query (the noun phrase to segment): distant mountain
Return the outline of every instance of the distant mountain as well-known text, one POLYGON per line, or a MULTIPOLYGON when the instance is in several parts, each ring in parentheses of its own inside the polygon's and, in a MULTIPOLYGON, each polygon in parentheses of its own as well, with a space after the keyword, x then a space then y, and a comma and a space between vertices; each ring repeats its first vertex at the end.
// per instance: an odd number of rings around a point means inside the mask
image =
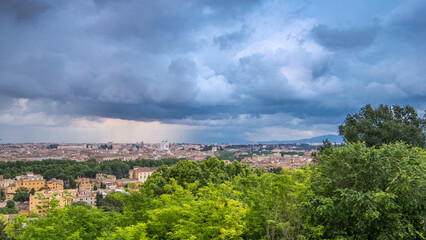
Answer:
POLYGON ((323 141, 323 140, 327 139, 332 143, 343 143, 343 139, 341 136, 335 135, 322 135, 324 136, 320 136, 311 138, 297 140, 279 141, 274 141, 276 140, 270 141, 263 141, 258 143, 275 143, 279 144, 290 143, 322 143, 323 141))

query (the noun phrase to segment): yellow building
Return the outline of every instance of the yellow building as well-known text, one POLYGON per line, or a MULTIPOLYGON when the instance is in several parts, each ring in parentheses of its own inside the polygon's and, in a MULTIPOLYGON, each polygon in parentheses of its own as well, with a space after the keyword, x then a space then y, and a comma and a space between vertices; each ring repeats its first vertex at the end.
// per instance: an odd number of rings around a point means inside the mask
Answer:
POLYGON ((6 192, 5 199, 7 200, 11 200, 14 196, 16 189, 17 189, 16 186, 15 187, 13 183, 12 185, 14 186, 10 186, 6 188, 6 192))
POLYGON ((46 187, 46 183, 44 179, 40 180, 36 180, 20 179, 22 180, 15 181, 16 188, 23 187, 27 188, 28 190, 35 189, 35 191, 39 190, 41 188, 46 187))
POLYGON ((80 193, 75 196, 73 200, 73 202, 77 202, 81 201, 91 205, 94 206, 95 206, 96 202, 96 194, 92 192, 88 192, 90 193, 80 193))
POLYGON ((52 179, 46 182, 46 186, 50 189, 49 190, 53 191, 62 190, 64 189, 64 184, 62 180, 59 180, 55 178, 52 178, 52 179))
POLYGON ((34 212, 42 216, 46 216, 46 210, 51 207, 62 207, 67 204, 71 204, 77 192, 71 189, 72 190, 58 191, 52 191, 44 190, 36 192, 35 195, 30 195, 29 210, 34 212))
POLYGON ((79 191, 89 191, 93 190, 94 187, 93 180, 88 178, 79 178, 75 180, 78 184, 78 187, 79 191))
POLYGON ((31 173, 29 173, 26 175, 17 176, 15 181, 9 185, 6 189, 6 200, 12 199, 17 189, 21 187, 27 188, 30 192, 32 188, 36 191, 40 190, 42 188, 46 187, 50 189, 51 190, 62 190, 64 189, 64 185, 62 180, 59 180, 54 178, 47 182, 45 181, 41 175, 34 175, 31 173))

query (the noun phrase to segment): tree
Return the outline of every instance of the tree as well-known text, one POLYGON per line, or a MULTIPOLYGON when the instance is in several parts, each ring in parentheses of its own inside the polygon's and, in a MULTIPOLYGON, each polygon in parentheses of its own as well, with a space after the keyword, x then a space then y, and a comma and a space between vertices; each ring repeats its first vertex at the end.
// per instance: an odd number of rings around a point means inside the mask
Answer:
POLYGON ((401 143, 385 144, 377 148, 373 147, 369 148, 363 143, 358 142, 339 147, 333 147, 321 155, 317 166, 311 178, 311 188, 313 193, 304 204, 304 217, 307 224, 305 229, 320 229, 323 233, 322 238, 331 239, 424 239, 426 230, 425 220, 426 182, 426 151, 421 148, 417 148, 401 143))
POLYGON ((79 206, 80 206, 90 209, 93 207, 91 205, 83 201, 76 201, 78 202, 74 202, 70 205, 76 207, 79 206))
POLYGON ((15 201, 23 202, 25 201, 29 201, 29 190, 27 188, 23 187, 19 187, 15 192, 13 199, 15 201))
POLYGON ((5 228, 6 230, 6 223, 5 225, 6 219, 1 216, 0 217, 0 239, 2 240, 7 239, 7 236, 8 238, 5 228))
POLYGON ((376 110, 369 104, 360 109, 360 113, 351 114, 347 115, 345 122, 339 126, 339 135, 343 136, 346 143, 360 141, 365 142, 368 147, 401 141, 416 147, 426 147, 426 133, 425 135, 426 120, 419 117, 415 109, 411 106, 407 106, 403 107, 396 105, 392 107, 385 105, 380 105, 376 110))
POLYGON ((84 206, 69 206, 69 205, 62 208, 54 209, 48 212, 46 217, 33 219, 28 219, 24 214, 16 216, 9 224, 7 230, 8 235, 16 240, 37 239, 96 239, 102 235, 106 236, 115 230, 117 226, 123 226, 125 222, 121 215, 115 212, 104 212, 96 208, 88 208, 84 206))
POLYGON ((97 192, 96 195, 96 204, 94 204, 98 207, 99 207, 102 199, 103 199, 103 195, 99 192, 97 192))
POLYGON ((4 208, 0 208, 0 214, 16 214, 18 212, 14 202, 15 201, 9 200, 6 202, 6 206, 4 208))
POLYGON ((118 193, 115 194, 113 194, 107 195, 105 198, 101 198, 99 201, 98 208, 103 210, 108 211, 122 212, 123 205, 122 202, 121 202, 114 197, 117 194, 118 196, 118 193))
POLYGON ((144 223, 138 223, 138 224, 130 226, 123 228, 122 227, 118 227, 116 231, 111 233, 103 234, 104 236, 99 240, 122 240, 126 239, 139 240, 148 240, 146 230, 146 224, 144 223))
POLYGON ((246 220, 247 230, 243 239, 301 239, 302 230, 301 211, 301 207, 309 191, 308 184, 312 171, 308 166, 304 169, 291 170, 283 169, 280 174, 267 173, 260 175, 254 174, 244 177, 237 177, 234 184, 236 190, 242 193, 238 198, 246 205, 251 207, 246 216, 246 220))
POLYGON ((14 201, 10 200, 9 199, 6 203, 6 207, 11 209, 15 208, 15 204, 14 201))
POLYGON ((69 188, 72 189, 76 189, 77 188, 77 184, 73 178, 72 177, 69 181, 69 188))
POLYGON ((217 187, 211 183, 204 187, 197 190, 198 182, 186 184, 186 188, 182 187, 173 179, 171 179, 171 185, 166 186, 173 194, 163 194, 153 202, 158 208, 148 211, 149 219, 147 222, 147 228, 148 236, 154 239, 240 239, 246 227, 244 220, 247 210, 242 203, 234 199, 239 193, 233 190, 229 184, 222 184, 217 187), (196 194, 192 192, 197 191, 196 194))
POLYGON ((3 189, 0 189, 0 201, 6 200, 5 199, 5 193, 3 189))

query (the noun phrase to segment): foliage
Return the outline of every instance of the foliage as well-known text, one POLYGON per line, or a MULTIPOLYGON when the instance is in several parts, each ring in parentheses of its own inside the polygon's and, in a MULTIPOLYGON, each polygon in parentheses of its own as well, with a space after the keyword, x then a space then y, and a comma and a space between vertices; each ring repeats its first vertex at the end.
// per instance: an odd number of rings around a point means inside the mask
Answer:
POLYGON ((323 228, 325 238, 387 239, 423 239, 426 231, 425 225, 426 179, 425 169, 426 165, 426 151, 419 148, 412 148, 402 143, 383 145, 377 149, 368 147, 363 143, 352 143, 346 146, 331 149, 328 153, 322 154, 315 172, 312 176, 311 188, 313 193, 305 204, 305 219, 309 226, 323 228))
POLYGON ((360 113, 351 114, 347 115, 345 122, 339 126, 339 135, 343 136, 346 143, 360 141, 365 142, 368 147, 379 146, 383 144, 392 143, 399 141, 403 141, 408 144, 418 147, 426 147, 426 136, 425 134, 426 120, 419 118, 417 112, 413 107, 409 106, 402 107, 397 105, 391 107, 386 105, 381 105, 375 110, 371 105, 367 105, 360 109, 360 113))
POLYGON ((15 201, 9 200, 6 202, 6 207, 9 208, 15 208, 16 206, 14 202, 15 201))
POLYGON ((156 239, 237 239, 242 235, 245 229, 245 223, 244 221, 246 210, 242 203, 234 199, 232 199, 233 195, 239 195, 228 185, 222 184, 217 188, 211 184, 210 185, 199 189, 194 196, 193 192, 197 187, 198 183, 188 184, 186 188, 179 185, 176 180, 171 179, 171 185, 165 186, 174 192, 171 194, 163 194, 159 199, 155 201, 157 208, 148 212, 149 218, 147 222, 147 231, 149 236, 156 239))
POLYGON ((5 193, 3 189, 0 189, 0 201, 6 200, 5 199, 5 193))
POLYGON ((248 230, 245 234, 245 238, 250 239, 259 239, 265 236, 269 239, 300 239, 302 234, 301 210, 301 204, 305 199, 305 197, 309 191, 308 185, 312 170, 309 168, 290 171, 284 169, 280 175, 274 174, 264 174, 260 175, 252 174, 246 177, 238 177, 235 184, 237 189, 243 193, 239 199, 250 207, 247 214, 247 226, 248 230))
POLYGON ((116 231, 111 233, 104 234, 104 236, 99 239, 104 240, 148 240, 146 230, 146 224, 144 223, 137 223, 137 224, 122 228, 123 227, 118 227, 116 231))
POLYGON ((95 208, 89 209, 82 206, 65 206, 67 207, 57 209, 50 211, 46 217, 35 219, 28 219, 25 215, 21 215, 15 218, 9 225, 7 229, 8 234, 17 240, 25 239, 95 239, 102 236, 103 233, 109 232, 113 232, 117 226, 122 226, 123 219, 120 214, 113 212, 106 213, 95 208))
POLYGON ((58 144, 49 144, 51 145, 47 146, 47 149, 57 149, 58 148, 58 144))
MULTIPOLYGON (((116 193, 112 195, 108 195, 104 198, 100 198, 99 200, 99 204, 97 205, 99 209, 104 209, 102 210, 109 211, 122 212, 123 205, 124 204, 115 198, 120 194, 118 193, 116 193), (116 194, 117 196, 115 196, 116 194)), ((96 201, 98 201, 98 194, 97 197, 96 201)))
POLYGON ((97 192, 96 195, 96 204, 95 204, 98 208, 100 206, 101 202, 102 198, 103 200, 103 195, 99 192, 97 192))
POLYGON ((281 173, 283 169, 282 167, 277 167, 275 168, 271 168, 267 171, 270 173, 279 174, 281 174, 281 173))
POLYGON ((212 145, 207 145, 203 146, 200 150, 201 151, 211 151, 214 146, 212 145))
POLYGON ((233 151, 218 151, 219 154, 218 159, 221 160, 227 160, 234 161, 235 156, 235 152, 233 151))
POLYGON ((80 206, 85 207, 89 209, 93 207, 89 204, 83 201, 76 201, 78 202, 73 202, 71 205, 75 207, 78 206, 80 206))
POLYGON ((184 186, 185 183, 193 183, 197 181, 200 183, 200 187, 206 186, 209 183, 219 184, 230 180, 239 175, 245 176, 254 171, 249 165, 238 163, 240 162, 235 161, 231 164, 226 165, 223 161, 219 160, 215 157, 212 157, 199 163, 187 160, 178 162, 177 164, 168 168, 164 166, 157 169, 144 184, 144 190, 157 196, 167 192, 164 188, 165 185, 170 184, 170 179, 175 179, 179 185, 184 186))
POLYGON ((3 240, 7 239, 8 237, 6 230, 6 223, 5 225, 6 219, 1 216, 0 217, 0 239, 3 240))
POLYGON ((6 202, 6 206, 4 208, 0 208, 0 214, 14 214, 18 213, 16 206, 14 202, 15 201, 9 200, 6 202))
POLYGON ((16 189, 13 199, 15 201, 23 202, 25 201, 29 201, 29 196, 30 194, 28 189, 24 187, 18 187, 20 188, 16 189))

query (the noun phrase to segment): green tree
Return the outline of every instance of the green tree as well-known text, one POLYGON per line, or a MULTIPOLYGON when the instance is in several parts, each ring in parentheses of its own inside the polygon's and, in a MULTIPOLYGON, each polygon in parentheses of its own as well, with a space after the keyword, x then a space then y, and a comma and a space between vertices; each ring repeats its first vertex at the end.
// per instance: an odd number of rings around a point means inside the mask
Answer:
POLYGON ((103 200, 103 195, 99 192, 97 192, 96 195, 96 204, 95 204, 98 208, 100 206, 101 202, 102 198, 103 200))
POLYGON ((289 171, 290 170, 282 170, 280 174, 267 173, 262 175, 252 174, 246 177, 237 177, 234 184, 235 188, 242 193, 239 197, 240 201, 249 207, 246 218, 247 230, 244 236, 245 239, 301 239, 303 233, 301 215, 301 207, 307 196, 310 191, 309 186, 309 182, 312 170, 308 168, 289 171))
POLYGON ((13 199, 15 201, 23 202, 25 201, 29 201, 29 190, 27 188, 23 187, 18 187, 20 188, 16 189, 13 199))
POLYGON ((193 183, 197 181, 200 183, 199 187, 205 186, 209 183, 220 184, 233 179, 237 176, 246 176, 254 171, 248 164, 241 164, 237 161, 235 161, 231 164, 227 164, 215 157, 212 157, 199 163, 192 161, 186 160, 178 162, 177 164, 168 168, 167 166, 162 166, 156 170, 144 184, 144 190, 158 196, 165 193, 164 185, 170 184, 170 179, 174 178, 179 185, 183 186, 187 183, 193 183))
POLYGON ((4 208, 0 208, 0 214, 14 214, 18 213, 17 209, 14 202, 15 201, 9 200, 6 202, 6 206, 4 208))
POLYGON ((425 220, 426 184, 426 151, 421 148, 413 148, 402 143, 384 144, 380 148, 368 147, 363 143, 351 143, 342 147, 332 147, 328 153, 322 154, 311 180, 311 188, 313 193, 305 203, 304 214, 307 229, 322 229, 324 239, 424 239, 426 230, 425 220))
POLYGON ((15 203, 13 202, 15 201, 9 200, 6 202, 6 207, 12 209, 16 207, 15 203))
POLYGON ((75 178, 71 178, 69 181, 69 183, 68 187, 71 189, 76 189, 77 188, 77 184, 74 179, 75 178))
POLYGON ((115 212, 104 212, 95 208, 88 209, 87 207, 81 206, 67 206, 63 208, 53 209, 52 211, 48 211, 46 217, 33 219, 29 219, 24 215, 19 215, 12 220, 7 229, 8 234, 16 240, 37 239, 97 239, 97 238, 115 231, 117 226, 122 227, 125 223, 121 215, 115 212))
POLYGON ((102 210, 109 211, 122 212, 123 204, 121 201, 117 200, 115 195, 119 195, 119 193, 118 193, 111 195, 111 194, 106 196, 105 198, 101 198, 99 201, 98 209, 104 209, 102 210))
POLYGON ((104 240, 148 240, 147 236, 146 229, 147 228, 145 223, 139 223, 137 224, 122 228, 123 227, 118 227, 116 231, 111 233, 107 233, 101 238, 99 239, 104 240))
POLYGON ((222 184, 217 187, 210 183, 209 185, 199 189, 195 195, 193 193, 198 187, 198 183, 187 184, 185 188, 179 185, 176 180, 171 179, 171 185, 166 186, 173 194, 164 194, 158 199, 154 201, 157 208, 148 212, 149 218, 147 222, 147 228, 148 236, 157 239, 237 239, 241 237, 245 229, 245 223, 244 219, 247 211, 243 204, 232 197, 240 194, 232 189, 228 184, 222 184))
POLYGON ((0 217, 0 238, 1 240, 5 240, 9 238, 8 237, 6 230, 6 223, 5 225, 6 219, 1 216, 0 217))
POLYGON ((3 189, 0 189, 0 201, 4 201, 5 199, 5 193, 3 189))
POLYGON ((401 141, 417 147, 426 147, 426 137, 425 132, 426 120, 419 117, 415 109, 410 106, 403 107, 396 105, 392 107, 385 105, 381 105, 375 110, 371 105, 367 105, 360 109, 360 113, 351 114, 347 115, 345 122, 339 126, 339 135, 343 136, 346 143, 360 141, 365 142, 368 147, 401 141))

